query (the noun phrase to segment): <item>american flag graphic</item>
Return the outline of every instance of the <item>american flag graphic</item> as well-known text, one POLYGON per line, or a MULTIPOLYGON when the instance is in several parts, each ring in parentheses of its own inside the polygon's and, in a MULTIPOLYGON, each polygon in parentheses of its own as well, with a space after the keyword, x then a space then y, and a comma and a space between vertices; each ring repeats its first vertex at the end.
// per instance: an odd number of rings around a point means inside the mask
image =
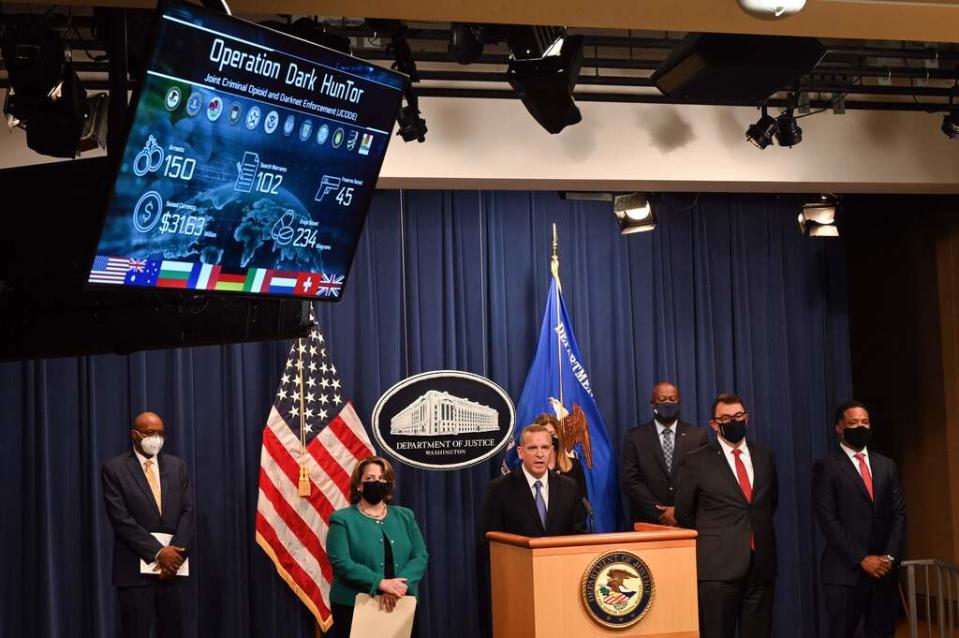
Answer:
POLYGON ((87 282, 91 283, 124 284, 127 271, 131 268, 131 260, 127 258, 96 256, 87 282))
POLYGON ((256 541, 273 561, 278 573, 311 612, 322 629, 327 630, 332 624, 329 595, 333 573, 325 548, 329 518, 333 511, 349 505, 349 477, 357 462, 375 453, 370 440, 350 401, 345 398, 336 369, 328 355, 327 345, 315 325, 309 336, 294 341, 263 434, 256 523, 256 541), (300 496, 301 466, 305 468, 310 496, 300 496), (301 418, 305 428, 305 448, 301 443, 301 418))

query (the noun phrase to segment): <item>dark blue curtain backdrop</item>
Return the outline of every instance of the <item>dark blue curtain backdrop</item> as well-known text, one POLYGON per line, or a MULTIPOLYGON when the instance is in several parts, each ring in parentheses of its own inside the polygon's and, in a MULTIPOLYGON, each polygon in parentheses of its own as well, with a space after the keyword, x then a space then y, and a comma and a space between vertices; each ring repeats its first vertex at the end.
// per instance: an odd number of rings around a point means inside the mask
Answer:
MULTIPOLYGON (((661 201, 659 227, 652 233, 621 237, 606 204, 564 202, 553 193, 495 192, 380 192, 376 196, 342 303, 319 306, 319 320, 346 388, 365 422, 379 393, 409 374, 450 367, 486 375, 518 397, 530 362, 547 294, 551 223, 559 225, 563 289, 596 396, 617 450, 625 429, 649 418, 648 394, 655 381, 671 378, 681 386, 685 418, 705 424, 710 399, 721 390, 741 393, 753 414, 750 436, 775 450, 782 492, 776 522, 780 540, 775 636, 805 638, 817 634, 816 537, 810 503, 810 466, 829 447, 829 410, 851 392, 844 263, 839 242, 804 239, 797 229, 795 201, 767 196, 669 196, 661 201)), ((312 637, 311 620, 253 541, 260 437, 289 344, 277 342, 0 364, 0 486, 0 636, 14 638, 114 637, 118 623, 115 592, 109 584, 111 531, 102 503, 98 469, 105 460, 129 448, 130 418, 146 408, 162 414, 168 426, 167 451, 185 458, 191 468, 198 512, 193 584, 199 605, 200 637, 312 637)), ((398 467, 398 501, 415 509, 432 557, 422 595, 424 636, 477 636, 473 558, 475 526, 485 485, 498 471, 498 460, 468 470, 442 473, 398 467)))

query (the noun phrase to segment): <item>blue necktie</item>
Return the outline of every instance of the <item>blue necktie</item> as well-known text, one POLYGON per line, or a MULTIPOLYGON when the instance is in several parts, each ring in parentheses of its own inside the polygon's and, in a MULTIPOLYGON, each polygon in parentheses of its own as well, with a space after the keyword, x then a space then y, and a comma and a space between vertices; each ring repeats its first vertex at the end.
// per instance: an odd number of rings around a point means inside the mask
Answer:
POLYGON ((542 524, 545 530, 546 525, 547 507, 541 491, 542 487, 542 483, 539 479, 534 482, 534 487, 536 491, 534 499, 537 511, 539 515, 542 524))

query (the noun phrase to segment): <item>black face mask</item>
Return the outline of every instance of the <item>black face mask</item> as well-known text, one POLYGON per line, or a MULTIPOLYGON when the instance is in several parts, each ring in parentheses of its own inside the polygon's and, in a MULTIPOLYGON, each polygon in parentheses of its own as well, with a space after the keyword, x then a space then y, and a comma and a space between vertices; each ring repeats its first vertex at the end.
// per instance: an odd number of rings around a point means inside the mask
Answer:
POLYGON ((380 503, 390 491, 391 487, 389 483, 380 481, 364 481, 362 484, 362 498, 372 505, 380 503))
POLYGON ((733 444, 739 443, 745 436, 746 423, 745 419, 741 420, 734 420, 727 423, 721 423, 719 426, 719 433, 725 440, 733 444))
POLYGON ((672 423, 678 419, 680 415, 680 404, 677 402, 661 402, 653 404, 657 420, 661 423, 666 424, 672 423))
POLYGON ((871 429, 863 426, 857 427, 848 427, 843 430, 842 436, 847 445, 855 450, 860 450, 866 447, 871 442, 871 429))
POLYGON ((559 450, 559 438, 557 437, 552 437, 552 445, 554 450, 558 452, 559 450))

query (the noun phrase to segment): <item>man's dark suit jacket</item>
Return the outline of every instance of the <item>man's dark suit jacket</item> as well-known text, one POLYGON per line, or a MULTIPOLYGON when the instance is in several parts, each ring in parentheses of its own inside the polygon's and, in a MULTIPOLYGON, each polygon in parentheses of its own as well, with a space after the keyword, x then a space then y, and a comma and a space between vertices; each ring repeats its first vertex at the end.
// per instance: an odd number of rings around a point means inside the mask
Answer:
POLYGON ((708 444, 709 440, 705 429, 681 421, 676 424, 674 436, 674 451, 670 473, 666 469, 666 463, 655 421, 651 421, 627 431, 624 436, 622 449, 620 473, 622 488, 629 501, 632 522, 659 523, 660 512, 655 505, 674 506, 676 478, 680 462, 686 453, 708 444))
POLYGON ((858 565, 866 555, 890 555, 901 561, 906 527, 906 514, 902 488, 895 464, 891 459, 870 450, 868 455, 873 481, 874 501, 870 501, 863 481, 852 460, 840 449, 830 456, 815 463, 813 470, 813 501, 816 518, 826 538, 826 545, 821 564, 822 583, 853 586, 871 579, 858 565))
POLYGON ((101 477, 106 508, 115 533, 113 559, 113 585, 121 587, 150 585, 157 582, 157 577, 139 574, 139 559, 151 563, 162 546, 150 533, 157 532, 173 534, 172 545, 191 549, 194 529, 193 501, 186 464, 180 458, 160 453, 156 458, 159 471, 163 512, 161 516, 139 460, 132 450, 107 461, 102 468, 101 477))
POLYGON ((735 474, 724 456, 724 451, 717 440, 688 454, 681 461, 675 505, 675 513, 680 526, 698 530, 697 557, 698 581, 733 581, 745 577, 749 569, 751 556, 750 533, 754 536, 756 548, 753 560, 754 575, 764 579, 775 579, 777 569, 776 546, 773 518, 778 502, 778 481, 774 458, 770 450, 756 444, 747 443, 754 471, 752 503, 747 502, 735 474))
POLYGON ((489 531, 499 531, 533 537, 586 533, 585 521, 586 513, 576 482, 571 478, 547 471, 549 496, 545 528, 539 519, 531 489, 520 466, 504 476, 498 477, 489 484, 480 519, 480 543, 485 542, 485 533, 489 531))

